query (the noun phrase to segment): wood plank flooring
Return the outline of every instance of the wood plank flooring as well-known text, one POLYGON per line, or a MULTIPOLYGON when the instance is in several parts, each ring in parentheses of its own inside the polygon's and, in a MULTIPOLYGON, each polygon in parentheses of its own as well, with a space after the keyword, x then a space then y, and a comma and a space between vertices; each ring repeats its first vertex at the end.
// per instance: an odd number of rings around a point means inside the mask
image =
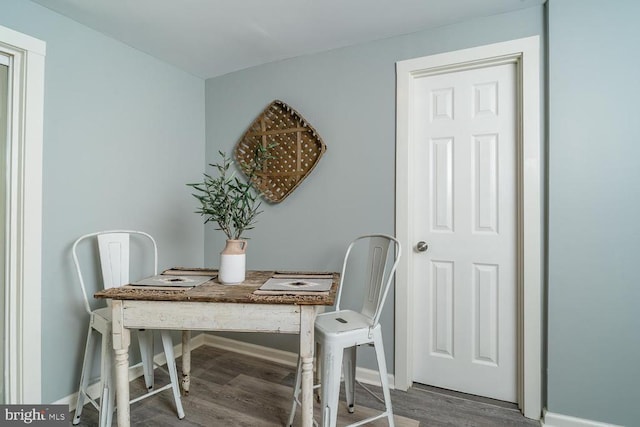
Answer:
MULTIPOLYGON (((182 420, 177 419, 171 391, 165 391, 131 406, 131 426, 178 427, 255 427, 282 426, 286 424, 291 406, 291 397, 295 374, 293 368, 264 360, 208 346, 201 346, 192 351, 192 378, 190 394, 182 399, 186 417, 182 420)), ((539 422, 524 418, 513 404, 487 399, 420 385, 416 385, 407 392, 392 390, 392 398, 396 427, 463 427, 539 426, 539 422)), ((355 414, 349 414, 344 407, 338 421, 339 427, 365 418, 383 409, 382 405, 358 386, 355 414)), ((85 405, 79 425, 84 427, 97 426, 97 411, 90 405, 85 405)), ((131 395, 136 396, 144 389, 144 382, 141 377, 132 382, 131 395)), ((167 384, 168 376, 163 372, 156 369, 156 380, 158 385, 167 384)), ((387 426, 386 420, 379 420, 370 426, 387 426)), ((299 426, 299 408, 294 424, 299 426)), ((375 391, 379 391, 378 387, 370 387, 375 391)), ((177 362, 180 371, 180 357, 177 362)))

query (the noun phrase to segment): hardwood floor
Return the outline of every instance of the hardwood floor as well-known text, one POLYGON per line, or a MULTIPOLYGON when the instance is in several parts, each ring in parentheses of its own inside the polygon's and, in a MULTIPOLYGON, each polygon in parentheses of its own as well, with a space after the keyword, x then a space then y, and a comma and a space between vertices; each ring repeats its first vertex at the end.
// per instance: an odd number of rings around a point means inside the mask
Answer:
MULTIPOLYGON (((208 346, 201 346, 192 351, 192 372, 191 393, 182 400, 186 416, 182 421, 177 419, 171 392, 165 391, 131 406, 131 426, 222 427, 237 427, 282 426, 286 424, 291 404, 291 397, 295 374, 293 368, 275 363, 208 346)), ((513 404, 487 399, 416 384, 409 392, 391 390, 396 427, 442 427, 446 426, 461 427, 539 426, 539 422, 524 418, 513 404)), ((337 425, 345 425, 364 418, 384 407, 358 386, 355 414, 349 414, 345 409, 341 411, 337 425)), ((97 426, 97 411, 90 405, 85 405, 79 426, 97 426)), ((136 396, 142 391, 144 384, 142 377, 132 382, 131 395, 136 396)), ((156 384, 166 384, 169 376, 156 369, 156 384)), ((368 425, 377 426, 387 426, 386 419, 368 425)), ((299 426, 299 410, 294 424, 299 426)), ((177 362, 179 371, 180 361, 178 357, 177 362)))

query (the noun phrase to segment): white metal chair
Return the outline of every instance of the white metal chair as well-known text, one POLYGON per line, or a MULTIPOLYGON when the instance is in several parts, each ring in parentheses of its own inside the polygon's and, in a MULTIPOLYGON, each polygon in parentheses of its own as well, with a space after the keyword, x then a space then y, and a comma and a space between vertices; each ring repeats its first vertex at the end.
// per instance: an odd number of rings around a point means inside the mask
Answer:
MULTIPOLYGON (((394 426, 393 416, 381 330, 379 320, 401 253, 400 243, 393 237, 379 234, 358 237, 349 245, 344 260, 335 311, 317 315, 315 326, 315 340, 321 351, 316 357, 320 359, 321 369, 320 383, 313 387, 321 387, 322 426, 336 427, 341 373, 341 364, 344 372, 346 398, 349 412, 354 413, 355 397, 356 350, 357 346, 366 344, 373 345, 375 349, 384 400, 377 396, 366 387, 361 384, 364 389, 385 405, 385 411, 350 426, 356 426, 386 417, 390 426, 394 426), (368 240, 368 251, 365 266, 364 300, 360 312, 350 310, 340 309, 341 297, 348 268, 353 264, 352 251, 356 246, 365 246, 368 240)), ((299 397, 301 385, 301 363, 299 357, 292 407, 288 425, 292 426, 295 416, 296 406, 300 404, 299 397)))
MULTIPOLYGON (((73 420, 74 425, 79 423, 85 400, 89 401, 99 412, 99 427, 110 427, 113 418, 115 389, 112 369, 114 361, 112 343, 112 314, 110 306, 93 310, 90 305, 77 251, 80 242, 95 237, 97 241, 104 288, 118 287, 130 283, 130 235, 140 236, 145 248, 153 248, 153 271, 147 271, 146 274, 157 274, 158 259, 156 243, 152 236, 144 232, 129 230, 112 230, 86 234, 77 239, 72 246, 72 254, 84 299, 85 308, 90 316, 90 320, 75 414, 73 420), (99 403, 89 395, 88 390, 96 344, 95 333, 101 334, 101 351, 100 390, 99 403)), ((182 406, 172 340, 168 331, 161 331, 161 337, 171 383, 154 390, 153 330, 139 330, 138 337, 147 392, 130 401, 134 403, 142 399, 171 388, 173 392, 178 418, 184 418, 184 411, 182 406)))

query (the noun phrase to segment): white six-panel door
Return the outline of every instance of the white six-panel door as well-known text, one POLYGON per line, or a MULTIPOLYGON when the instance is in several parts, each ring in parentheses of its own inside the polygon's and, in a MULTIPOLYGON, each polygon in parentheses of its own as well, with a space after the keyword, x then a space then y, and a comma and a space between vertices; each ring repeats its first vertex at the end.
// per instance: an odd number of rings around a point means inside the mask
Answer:
POLYGON ((417 218, 413 238, 423 251, 412 250, 413 279, 415 284, 413 339, 414 381, 422 383, 513 402, 516 402, 516 319, 517 307, 516 264, 517 233, 516 214, 516 69, 515 63, 418 78, 413 86, 412 137, 416 173, 412 207, 417 218))

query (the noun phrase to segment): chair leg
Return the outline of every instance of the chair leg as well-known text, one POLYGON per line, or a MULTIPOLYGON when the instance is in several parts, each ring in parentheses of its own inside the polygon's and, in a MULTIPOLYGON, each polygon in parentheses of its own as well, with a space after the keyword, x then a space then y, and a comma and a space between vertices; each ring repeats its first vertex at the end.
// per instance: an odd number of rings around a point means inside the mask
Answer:
POLYGON ((165 355, 167 362, 167 366, 169 373, 178 416, 179 419, 183 419, 185 415, 181 400, 178 376, 175 362, 175 358, 173 348, 173 342, 169 331, 161 331, 161 336, 165 355))
POLYGON ((355 397, 355 382, 356 360, 356 354, 357 346, 352 346, 354 347, 344 348, 344 354, 343 369, 345 384, 345 391, 347 404, 349 413, 354 413, 355 397))
POLYGON ((99 417, 99 427, 110 427, 112 423, 108 422, 110 410, 108 403, 110 393, 110 389, 106 386, 101 390, 99 417))
POLYGON ((154 353, 154 337, 153 330, 148 330, 140 329, 137 333, 141 357, 146 388, 149 391, 153 390, 154 386, 154 365, 153 361, 154 353))
POLYGON ((335 427, 337 422, 337 412, 340 388, 341 369, 343 353, 343 349, 332 346, 332 345, 323 344, 322 373, 322 427, 335 427))
POLYGON ((394 427, 394 422, 393 413, 388 380, 388 370, 387 372, 382 336, 379 328, 374 331, 374 344, 377 360, 379 372, 385 403, 389 426, 394 427))
POLYGON ((112 394, 114 393, 112 380, 114 359, 113 358, 112 335, 110 330, 102 334, 101 347, 101 376, 100 383, 101 397, 99 407, 99 427, 110 427, 113 411, 112 394))
POLYGON ((104 426, 108 427, 112 426, 113 413, 114 414, 116 408, 115 405, 115 380, 114 375, 116 371, 112 370, 110 378, 110 382, 107 390, 106 391, 107 395, 106 399, 107 405, 105 409, 106 419, 104 426))
POLYGON ((299 397, 300 393, 301 385, 301 358, 298 356, 296 372, 294 389, 293 390, 292 407, 290 413, 289 419, 287 425, 290 427, 292 427, 296 412, 297 406, 297 401, 299 397))
POLYGON ((96 345, 93 328, 90 326, 88 330, 87 338, 84 355, 79 389, 77 397, 77 401, 73 421, 72 420, 73 425, 77 425, 80 421, 81 415, 84 405, 88 386, 91 374, 93 357, 95 353, 96 345))

